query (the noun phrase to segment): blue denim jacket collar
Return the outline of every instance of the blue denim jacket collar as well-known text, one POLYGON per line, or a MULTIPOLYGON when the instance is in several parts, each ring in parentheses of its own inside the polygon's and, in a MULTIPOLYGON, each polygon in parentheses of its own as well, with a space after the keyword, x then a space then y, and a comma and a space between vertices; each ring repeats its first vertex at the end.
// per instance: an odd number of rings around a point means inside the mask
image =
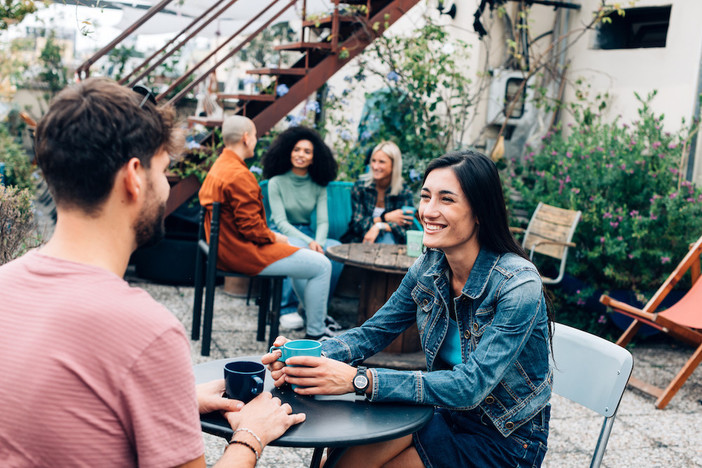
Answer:
MULTIPOLYGON (((481 249, 471 271, 469 278, 462 290, 462 294, 467 296, 472 299, 476 299, 484 294, 489 282, 490 276, 492 271, 498 263, 501 255, 486 249, 481 249)), ((446 257, 442 255, 441 260, 432 265, 423 276, 432 276, 436 279, 446 274, 449 267, 446 257)))

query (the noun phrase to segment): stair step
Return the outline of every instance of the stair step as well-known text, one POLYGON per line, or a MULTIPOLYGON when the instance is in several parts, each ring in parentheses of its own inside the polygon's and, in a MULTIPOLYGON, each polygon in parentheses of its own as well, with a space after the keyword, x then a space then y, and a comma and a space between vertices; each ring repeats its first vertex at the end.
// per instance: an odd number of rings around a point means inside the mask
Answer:
MULTIPOLYGON (((312 20, 307 20, 303 21, 302 26, 305 27, 331 27, 332 21, 332 15, 323 17, 312 20)), ((357 16, 345 15, 339 15, 339 23, 352 23, 358 21, 357 16)))
POLYGON ((311 49, 324 49, 331 50, 331 43, 327 42, 296 42, 288 44, 274 46, 274 50, 292 50, 303 51, 311 49))
POLYGON ((246 70, 247 74, 272 75, 288 75, 303 76, 307 74, 307 69, 303 68, 259 68, 259 69, 246 70))
POLYGON ((234 99, 250 101, 259 101, 270 102, 275 101, 276 98, 275 95, 269 94, 218 94, 218 99, 234 99))

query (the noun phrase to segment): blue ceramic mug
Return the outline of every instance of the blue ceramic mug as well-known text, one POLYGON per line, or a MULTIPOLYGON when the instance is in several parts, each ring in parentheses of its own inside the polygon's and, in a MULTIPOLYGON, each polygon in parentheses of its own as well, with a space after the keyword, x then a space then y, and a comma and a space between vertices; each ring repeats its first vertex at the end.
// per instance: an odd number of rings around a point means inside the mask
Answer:
POLYGON ((306 356, 321 357, 321 343, 317 341, 313 340, 299 339, 301 340, 293 340, 289 341, 282 346, 272 346, 269 352, 273 352, 276 350, 280 350, 282 354, 278 361, 284 362, 289 358, 295 356, 306 356))
POLYGON ((225 389, 225 397, 238 400, 247 403, 255 397, 263 392, 265 376, 265 366, 260 363, 249 361, 237 361, 227 363, 224 367, 225 389))
MULTIPOLYGON (((282 354, 278 361, 284 362, 289 358, 295 356, 306 356, 321 357, 321 343, 317 341, 313 340, 299 339, 301 340, 293 340, 286 343, 282 346, 273 346, 269 349, 271 353, 276 350, 280 350, 282 354)), ((292 388, 294 389, 300 386, 292 384, 292 388)))

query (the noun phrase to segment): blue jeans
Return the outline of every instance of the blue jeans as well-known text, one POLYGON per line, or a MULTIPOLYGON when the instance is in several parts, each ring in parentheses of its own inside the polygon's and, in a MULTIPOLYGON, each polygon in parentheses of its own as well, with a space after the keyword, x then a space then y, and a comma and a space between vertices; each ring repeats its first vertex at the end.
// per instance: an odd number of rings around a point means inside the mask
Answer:
POLYGON ((300 249, 291 255, 269 265, 262 270, 261 274, 288 276, 292 279, 292 286, 298 297, 302 299, 302 303, 306 311, 307 320, 306 325, 308 334, 317 336, 323 334, 325 329, 324 320, 327 314, 327 306, 331 273, 332 269, 331 262, 325 255, 306 249, 300 249))
MULTIPOLYGON (((281 315, 296 312, 299 301, 293 289, 290 279, 286 278, 283 283, 282 290, 281 315)), ((333 295, 343 268, 343 264, 335 261, 331 261, 332 269, 328 299, 330 302, 333 295)), ((292 245, 303 248, 308 248, 308 244, 302 239, 294 237, 288 237, 288 242, 292 245)), ((296 229, 313 238, 315 235, 309 225, 293 225, 296 229)), ((332 246, 342 244, 338 241, 333 239, 327 239, 323 247, 325 251, 332 246)), ((274 225, 271 229, 276 232, 278 232, 274 225)))

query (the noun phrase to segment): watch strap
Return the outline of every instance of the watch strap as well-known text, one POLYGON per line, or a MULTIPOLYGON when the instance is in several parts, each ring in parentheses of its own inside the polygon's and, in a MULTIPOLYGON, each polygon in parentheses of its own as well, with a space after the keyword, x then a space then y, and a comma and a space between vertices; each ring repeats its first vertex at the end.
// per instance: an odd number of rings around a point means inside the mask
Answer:
POLYGON ((385 211, 384 211, 380 214, 380 218, 382 222, 387 222, 385 217, 387 212, 385 211))

